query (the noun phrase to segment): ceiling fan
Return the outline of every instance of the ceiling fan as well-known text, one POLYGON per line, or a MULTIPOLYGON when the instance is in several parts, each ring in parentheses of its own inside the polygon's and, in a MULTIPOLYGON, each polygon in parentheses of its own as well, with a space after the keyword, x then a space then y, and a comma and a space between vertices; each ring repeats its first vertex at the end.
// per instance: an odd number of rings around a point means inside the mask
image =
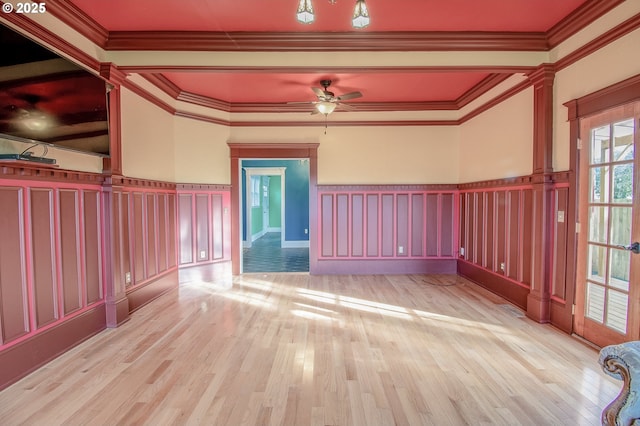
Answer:
POLYGON ((363 96, 361 92, 357 91, 351 92, 337 96, 329 90, 332 80, 328 79, 324 79, 319 82, 322 88, 314 87, 311 88, 317 96, 318 100, 309 102, 289 102, 289 104, 310 104, 315 105, 315 107, 311 114, 316 114, 320 113, 325 115, 325 116, 331 113, 338 107, 342 109, 349 110, 354 109, 354 107, 344 103, 344 101, 359 98, 363 96))

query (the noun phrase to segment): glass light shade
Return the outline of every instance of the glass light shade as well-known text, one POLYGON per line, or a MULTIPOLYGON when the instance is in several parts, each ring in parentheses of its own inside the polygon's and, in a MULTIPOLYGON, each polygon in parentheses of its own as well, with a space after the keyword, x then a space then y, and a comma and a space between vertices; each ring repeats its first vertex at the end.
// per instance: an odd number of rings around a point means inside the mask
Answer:
POLYGON ((297 20, 302 23, 309 24, 313 22, 315 18, 312 4, 310 0, 300 0, 297 11, 297 20))
POLYGON ((323 114, 327 115, 333 112, 335 109, 337 105, 336 103, 325 101, 323 101, 318 103, 317 102, 316 107, 317 111, 323 114))
POLYGON ((370 21, 368 10, 364 0, 357 0, 353 16, 352 24, 354 28, 363 28, 369 25, 370 21))

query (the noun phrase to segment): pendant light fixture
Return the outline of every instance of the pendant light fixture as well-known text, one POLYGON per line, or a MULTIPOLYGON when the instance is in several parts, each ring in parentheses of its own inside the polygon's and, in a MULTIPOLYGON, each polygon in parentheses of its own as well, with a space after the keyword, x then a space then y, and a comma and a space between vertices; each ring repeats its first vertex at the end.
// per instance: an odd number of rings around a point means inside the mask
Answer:
POLYGON ((370 21, 368 10, 364 0, 357 0, 353 16, 352 24, 354 28, 363 28, 369 25, 370 21))
POLYGON ((313 22, 315 18, 312 4, 310 0, 300 0, 299 3, 297 13, 297 20, 302 23, 309 24, 313 22))

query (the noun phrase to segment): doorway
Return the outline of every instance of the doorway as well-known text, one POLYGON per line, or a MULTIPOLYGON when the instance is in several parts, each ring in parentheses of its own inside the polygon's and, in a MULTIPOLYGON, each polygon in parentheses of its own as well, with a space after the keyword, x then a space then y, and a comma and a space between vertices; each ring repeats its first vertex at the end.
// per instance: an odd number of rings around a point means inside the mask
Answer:
POLYGON ((242 159, 242 215, 243 219, 242 256, 242 272, 309 272, 309 159, 270 159, 266 160, 242 159))
POLYGON ((640 287, 637 283, 640 277, 640 196, 637 182, 640 175, 640 156, 637 151, 640 147, 640 101, 608 110, 580 121, 580 132, 582 139, 579 167, 579 221, 581 228, 578 238, 575 327, 576 333, 599 346, 606 346, 640 338, 640 287))
POLYGON ((271 143, 265 144, 243 143, 233 143, 228 143, 230 150, 231 187, 231 249, 232 271, 233 275, 239 275, 241 271, 242 253, 242 220, 241 197, 242 193, 241 172, 241 159, 279 159, 283 158, 294 159, 307 159, 309 173, 308 194, 309 216, 308 224, 309 256, 309 272, 314 273, 317 263, 317 158, 318 143, 271 143))

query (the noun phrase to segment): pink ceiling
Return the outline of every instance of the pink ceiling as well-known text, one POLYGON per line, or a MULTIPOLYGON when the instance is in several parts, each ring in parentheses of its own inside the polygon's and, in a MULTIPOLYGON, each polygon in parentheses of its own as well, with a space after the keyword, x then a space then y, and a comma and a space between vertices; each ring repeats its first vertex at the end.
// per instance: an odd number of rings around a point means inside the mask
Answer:
MULTIPOLYGON (((197 31, 225 35, 224 39, 234 40, 239 32, 259 38, 274 32, 301 35, 312 33, 333 35, 342 34, 353 35, 373 33, 384 38, 385 33, 405 32, 428 33, 447 31, 472 41, 475 32, 543 35, 580 7, 588 5, 589 0, 366 0, 372 23, 365 29, 357 30, 350 27, 355 0, 312 0, 316 18, 313 24, 300 24, 294 18, 299 0, 68 0, 111 35, 128 37, 135 43, 137 32, 144 32, 144 38, 152 38, 161 31, 176 31, 186 40, 182 49, 189 49, 189 32, 197 31)), ((454 102, 469 92, 478 94, 478 84, 491 79, 493 70, 469 67, 463 70, 455 67, 435 70, 409 70, 405 68, 352 72, 344 67, 332 69, 330 64, 317 71, 272 67, 259 71, 239 68, 233 70, 202 70, 187 64, 178 64, 180 69, 159 66, 155 73, 166 70, 161 77, 169 81, 178 91, 232 104, 266 104, 313 100, 314 96, 309 87, 318 87, 320 79, 329 78, 333 80, 332 91, 337 94, 358 90, 365 96, 352 102, 388 103, 390 109, 417 102, 454 102)), ((306 46, 304 40, 295 42, 306 46)))
MULTIPOLYGON (((295 18, 298 0, 111 0, 107 1, 85 0, 72 0, 72 2, 109 31, 155 31, 162 30, 185 31, 230 31, 341 32, 353 31, 350 22, 355 0, 336 0, 333 5, 327 0, 312 0, 317 21, 308 25, 298 23, 295 18)), ((498 31, 545 32, 587 0, 367 0, 372 23, 364 31, 498 31)))

